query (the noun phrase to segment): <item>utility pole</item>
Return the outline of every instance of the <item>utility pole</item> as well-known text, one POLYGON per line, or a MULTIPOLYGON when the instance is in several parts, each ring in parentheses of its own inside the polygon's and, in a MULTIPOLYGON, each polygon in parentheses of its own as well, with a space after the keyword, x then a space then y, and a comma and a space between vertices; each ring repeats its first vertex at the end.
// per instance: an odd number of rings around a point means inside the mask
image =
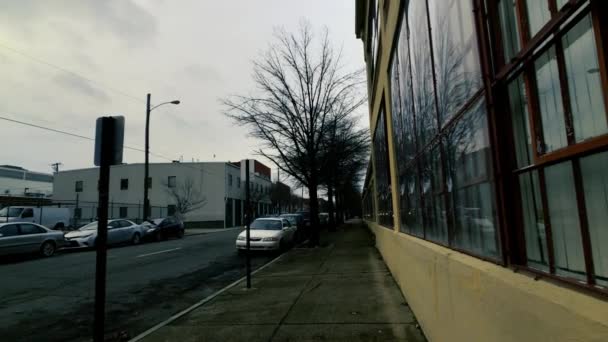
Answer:
POLYGON ((51 165, 51 166, 53 170, 54 173, 58 173, 59 171, 59 166, 64 164, 60 163, 62 162, 57 162, 52 164, 51 165))
POLYGON ((250 224, 251 220, 250 199, 250 184, 249 165, 249 161, 250 160, 246 159, 246 165, 245 169, 246 173, 245 179, 246 191, 246 216, 245 214, 246 222, 246 266, 247 284, 247 288, 250 289, 251 287, 251 272, 250 249, 250 224))
POLYGON ((277 185, 276 189, 278 194, 278 213, 280 216, 281 212, 281 202, 282 200, 280 182, 280 168, 278 168, 277 171, 277 185))
POLYGON ((148 190, 149 168, 149 126, 150 114, 151 110, 150 107, 151 95, 149 92, 147 95, 146 119, 145 128, 145 155, 144 178, 144 193, 143 214, 143 218, 142 222, 144 222, 148 219, 149 215, 149 207, 148 190))

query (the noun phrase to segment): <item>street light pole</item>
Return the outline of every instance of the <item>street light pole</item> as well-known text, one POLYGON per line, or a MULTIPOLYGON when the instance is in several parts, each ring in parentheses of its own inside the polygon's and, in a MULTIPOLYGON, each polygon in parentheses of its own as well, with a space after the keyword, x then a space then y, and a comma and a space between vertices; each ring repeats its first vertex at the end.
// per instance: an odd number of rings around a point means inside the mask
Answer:
POLYGON ((170 101, 161 103, 151 108, 151 95, 149 92, 147 95, 146 117, 145 134, 145 155, 144 178, 144 187, 143 220, 141 221, 145 221, 149 218, 150 212, 150 207, 148 195, 149 163, 149 127, 150 115, 151 111, 160 106, 166 104, 172 104, 176 105, 181 104, 179 100, 170 101))

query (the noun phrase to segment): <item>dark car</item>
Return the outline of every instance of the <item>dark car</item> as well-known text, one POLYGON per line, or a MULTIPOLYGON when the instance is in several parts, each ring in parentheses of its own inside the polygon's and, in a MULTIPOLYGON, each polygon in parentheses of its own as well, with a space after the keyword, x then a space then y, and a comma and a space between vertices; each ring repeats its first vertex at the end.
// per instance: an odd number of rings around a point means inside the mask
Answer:
POLYGON ((295 213, 297 214, 283 214, 279 217, 284 218, 288 220, 291 224, 291 225, 295 225, 297 228, 295 239, 295 241, 299 242, 300 241, 304 238, 305 234, 306 225, 305 224, 304 217, 300 214, 295 213))
POLYGON ((144 238, 156 241, 166 240, 170 237, 174 237, 181 238, 184 236, 184 231, 185 231, 183 222, 179 219, 175 217, 168 217, 164 218, 160 218, 149 221, 142 223, 146 229, 144 238))

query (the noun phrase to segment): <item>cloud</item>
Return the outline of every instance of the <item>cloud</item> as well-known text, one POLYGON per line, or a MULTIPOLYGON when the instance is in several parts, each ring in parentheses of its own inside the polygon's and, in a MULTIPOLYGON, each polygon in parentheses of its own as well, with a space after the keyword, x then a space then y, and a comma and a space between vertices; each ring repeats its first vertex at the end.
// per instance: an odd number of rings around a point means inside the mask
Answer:
POLYGON ((62 72, 53 78, 53 81, 69 91, 75 91, 100 101, 104 102, 109 100, 109 96, 102 90, 93 86, 89 81, 85 80, 78 76, 67 73, 62 72))
POLYGON ((216 84, 223 81, 223 77, 217 68, 212 66, 204 65, 193 64, 187 66, 183 69, 183 73, 195 81, 216 84))

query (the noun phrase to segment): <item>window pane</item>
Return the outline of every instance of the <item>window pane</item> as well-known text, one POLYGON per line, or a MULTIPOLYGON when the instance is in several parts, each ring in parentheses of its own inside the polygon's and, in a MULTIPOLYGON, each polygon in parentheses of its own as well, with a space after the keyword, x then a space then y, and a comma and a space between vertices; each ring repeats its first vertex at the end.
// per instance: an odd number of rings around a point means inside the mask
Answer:
POLYGON ((417 175, 418 174, 417 170, 409 170, 409 172, 405 173, 404 181, 401 186, 401 221, 402 224, 401 231, 422 237, 423 233, 422 222, 423 224, 419 185, 417 175))
POLYGON ((590 14, 584 18, 565 35, 562 40, 563 44, 569 91, 573 118, 575 138, 577 142, 606 133, 608 130, 597 55, 596 46, 590 14))
POLYGON ((597 283, 608 287, 608 183, 608 151, 587 157, 581 159, 581 170, 584 187, 585 199, 594 266, 597 283))
POLYGON ((546 189, 548 202, 548 207, 551 224, 556 273, 562 275, 585 279, 585 264, 580 231, 579 218, 573 174, 571 162, 567 162, 548 167, 545 170, 546 189))
POLYGON ((418 147, 420 148, 430 141, 434 136, 436 129, 436 116, 434 104, 434 90, 433 85, 432 62, 430 52, 430 43, 426 9, 426 5, 424 1, 412 1, 408 3, 408 20, 410 29, 411 65, 413 101, 415 114, 416 134, 418 141, 418 147))
POLYGON ((533 152, 532 151, 532 138, 530 134, 529 115, 527 104, 527 100, 524 83, 523 76, 521 76, 508 85, 509 98, 514 138, 514 145, 518 169, 531 164, 533 152))
POLYGON ((527 0, 526 5, 529 27, 530 37, 533 37, 549 20, 551 16, 548 5, 548 0, 527 0))
POLYGON ((481 73, 472 1, 462 1, 428 0, 432 38, 439 113, 441 121, 443 124, 456 113, 463 105, 481 86, 481 73))
POLYGON ((447 155, 447 191, 450 191, 454 218, 454 246, 479 254, 491 257, 499 257, 499 252, 497 243, 496 220, 496 215, 491 177, 492 171, 485 102, 482 98, 463 116, 455 126, 446 133, 445 143, 447 155))
POLYGON ((376 187, 378 199, 378 222, 382 225, 389 227, 393 227, 392 206, 392 202, 389 163, 386 130, 386 126, 384 110, 382 108, 379 114, 374 137, 374 155, 376 178, 376 187))
POLYGON ((545 147, 544 152, 549 152, 567 146, 567 141, 562 99, 560 91, 560 87, 558 69, 554 46, 539 57, 535 64, 537 85, 545 147))
POLYGON ((521 196, 522 214, 526 246, 526 250, 528 266, 539 269, 547 272, 549 263, 546 241, 546 236, 542 202, 541 201, 538 174, 536 170, 519 176, 519 183, 521 196))
POLYGON ((520 48, 519 30, 517 23, 516 0, 500 0, 498 6, 499 17, 501 26, 503 46, 505 63, 507 63, 519 52, 520 48))
POLYGON ((562 8, 569 0, 557 0, 557 6, 558 10, 562 8))
POLYGON ((441 195, 442 187, 442 169, 440 157, 440 148, 435 148, 424 155, 420 162, 421 174, 421 180, 422 194, 424 203, 425 229, 425 237, 428 239, 447 243, 447 222, 444 217, 445 209, 444 203, 441 195))

